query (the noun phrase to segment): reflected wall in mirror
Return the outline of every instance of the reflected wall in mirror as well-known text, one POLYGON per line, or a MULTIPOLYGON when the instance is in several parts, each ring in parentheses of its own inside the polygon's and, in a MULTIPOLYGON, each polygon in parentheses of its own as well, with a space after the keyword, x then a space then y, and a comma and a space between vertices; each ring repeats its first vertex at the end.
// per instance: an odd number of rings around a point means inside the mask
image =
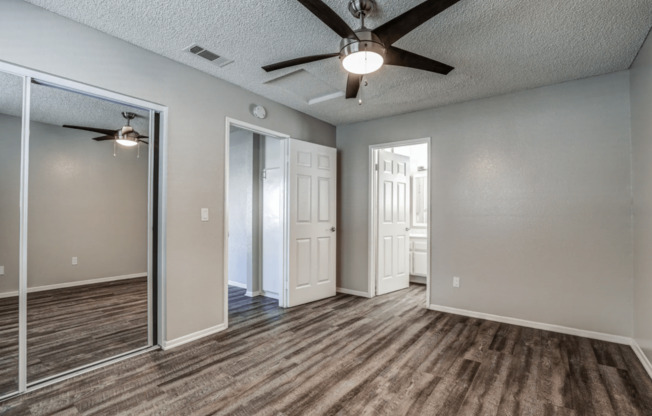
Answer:
POLYGON ((422 227, 427 227, 428 203, 427 188, 428 190, 427 177, 427 171, 421 171, 414 174, 412 180, 412 188, 413 202, 412 206, 413 210, 412 217, 412 226, 417 228, 422 227))
POLYGON ((21 130, 22 122, 22 78, 17 76, 0 72, 0 397, 18 390, 18 328, 19 306, 18 298, 19 278, 20 211, 21 130))
POLYGON ((116 143, 113 132, 128 124, 122 112, 135 114, 129 125, 143 136, 148 136, 149 112, 88 96, 32 83, 30 133, 28 258, 27 277, 27 382, 32 383, 140 348, 148 346, 148 229, 148 146, 145 137, 134 147, 124 147, 116 143))

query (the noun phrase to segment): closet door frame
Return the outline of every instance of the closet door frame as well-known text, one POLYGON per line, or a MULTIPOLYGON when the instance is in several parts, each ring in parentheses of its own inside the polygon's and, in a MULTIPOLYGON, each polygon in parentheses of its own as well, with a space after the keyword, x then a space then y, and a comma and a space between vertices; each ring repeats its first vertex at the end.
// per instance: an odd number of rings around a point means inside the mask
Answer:
POLYGON ((168 108, 165 106, 34 70, 0 60, 0 72, 20 77, 22 81, 21 160, 20 169, 20 227, 19 250, 19 327, 18 344, 19 349, 18 372, 18 390, 0 397, 1 400, 41 388, 154 349, 159 349, 165 338, 166 304, 166 246, 167 154, 167 132, 168 108), (60 89, 142 109, 148 111, 150 116, 150 132, 152 145, 148 149, 148 292, 148 345, 143 348, 77 368, 56 376, 30 383, 27 379, 27 272, 29 173, 29 158, 31 87, 33 83, 60 89))

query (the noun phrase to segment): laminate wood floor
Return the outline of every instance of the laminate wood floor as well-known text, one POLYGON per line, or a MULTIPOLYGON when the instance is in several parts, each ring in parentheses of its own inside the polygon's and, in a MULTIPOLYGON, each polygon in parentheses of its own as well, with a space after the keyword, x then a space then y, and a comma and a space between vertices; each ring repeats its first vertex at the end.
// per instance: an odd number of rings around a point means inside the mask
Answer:
POLYGON ((230 288, 230 329, 168 351, 148 353, 31 393, 0 404, 0 413, 7 415, 213 415, 565 415, 652 415, 652 383, 630 347, 616 344, 426 310, 423 286, 412 286, 406 290, 368 299, 344 295, 286 310, 278 308, 275 300, 264 298, 245 298, 243 289, 230 288))
MULTIPOLYGON (((147 346, 147 277, 31 293, 27 296, 27 382, 40 380, 88 364, 147 346)), ((18 302, 16 297, 0 299, 0 333, 2 337, 0 344, 0 392, 6 393, 16 387, 17 369, 18 302)))

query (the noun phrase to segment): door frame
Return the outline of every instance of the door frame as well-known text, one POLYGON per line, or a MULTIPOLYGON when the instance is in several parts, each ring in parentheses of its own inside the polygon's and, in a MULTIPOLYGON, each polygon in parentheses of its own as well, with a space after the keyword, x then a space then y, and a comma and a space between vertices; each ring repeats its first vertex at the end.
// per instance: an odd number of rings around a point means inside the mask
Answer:
MULTIPOLYGON (((378 184, 376 172, 377 151, 388 148, 423 144, 427 144, 428 152, 427 151, 428 169, 427 175, 428 181, 428 190, 430 191, 432 182, 431 145, 431 137, 401 140, 371 145, 369 147, 369 196, 368 215, 369 221, 368 226, 369 230, 368 237, 368 288, 367 297, 372 298, 377 295, 377 270, 378 234, 377 211, 378 207, 377 194, 377 190, 378 184)), ((430 292, 432 272, 431 267, 432 243, 431 245, 432 225, 432 221, 431 192, 428 192, 428 224, 426 228, 427 244, 427 266, 426 289, 426 301, 425 306, 428 307, 430 303, 430 292)), ((410 226, 412 216, 410 213, 410 226)))
MULTIPOLYGON (((223 297, 224 307, 223 311, 224 315, 224 328, 228 328, 229 320, 228 308, 229 304, 229 292, 228 287, 229 273, 228 264, 229 242, 229 184, 230 152, 230 131, 233 126, 242 129, 258 134, 272 136, 281 140, 283 155, 285 159, 285 144, 283 139, 289 139, 290 135, 282 133, 233 118, 227 116, 225 119, 224 176, 224 181, 223 185, 224 189, 223 224, 223 278, 224 282, 223 289, 224 293, 223 297)), ((285 279, 282 275, 281 290, 279 296, 279 306, 285 305, 285 279)), ((287 230, 284 229, 284 255, 287 257, 285 246, 287 230)), ((283 227, 287 228, 287 224, 283 227)))
POLYGON ((168 107, 159 104, 36 70, 0 60, 0 71, 20 77, 22 82, 21 170, 20 175, 20 231, 19 254, 19 364, 18 391, 0 397, 3 399, 35 390, 131 357, 161 347, 166 337, 166 246, 168 135, 168 107), (27 369, 27 257, 29 161, 29 153, 31 94, 32 83, 38 84, 143 109, 150 113, 150 130, 154 140, 148 151, 148 259, 148 346, 66 371, 57 375, 29 383, 26 377, 27 369), (158 125, 153 121, 152 114, 157 114, 158 125))

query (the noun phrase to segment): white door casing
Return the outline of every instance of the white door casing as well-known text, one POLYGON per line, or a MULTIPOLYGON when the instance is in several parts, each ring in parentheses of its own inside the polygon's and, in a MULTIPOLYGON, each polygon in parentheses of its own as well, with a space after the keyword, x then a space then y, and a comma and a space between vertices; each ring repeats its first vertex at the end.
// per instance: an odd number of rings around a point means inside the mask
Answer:
POLYGON ((336 182, 337 178, 336 149, 294 139, 287 139, 288 177, 289 216, 288 220, 289 234, 288 245, 289 251, 285 306, 290 307, 322 299, 336 295, 335 269, 336 265, 336 182))
POLYGON ((410 198, 409 157, 381 150, 378 150, 378 193, 378 223, 377 272, 376 293, 380 295, 409 287, 409 238, 410 198))

